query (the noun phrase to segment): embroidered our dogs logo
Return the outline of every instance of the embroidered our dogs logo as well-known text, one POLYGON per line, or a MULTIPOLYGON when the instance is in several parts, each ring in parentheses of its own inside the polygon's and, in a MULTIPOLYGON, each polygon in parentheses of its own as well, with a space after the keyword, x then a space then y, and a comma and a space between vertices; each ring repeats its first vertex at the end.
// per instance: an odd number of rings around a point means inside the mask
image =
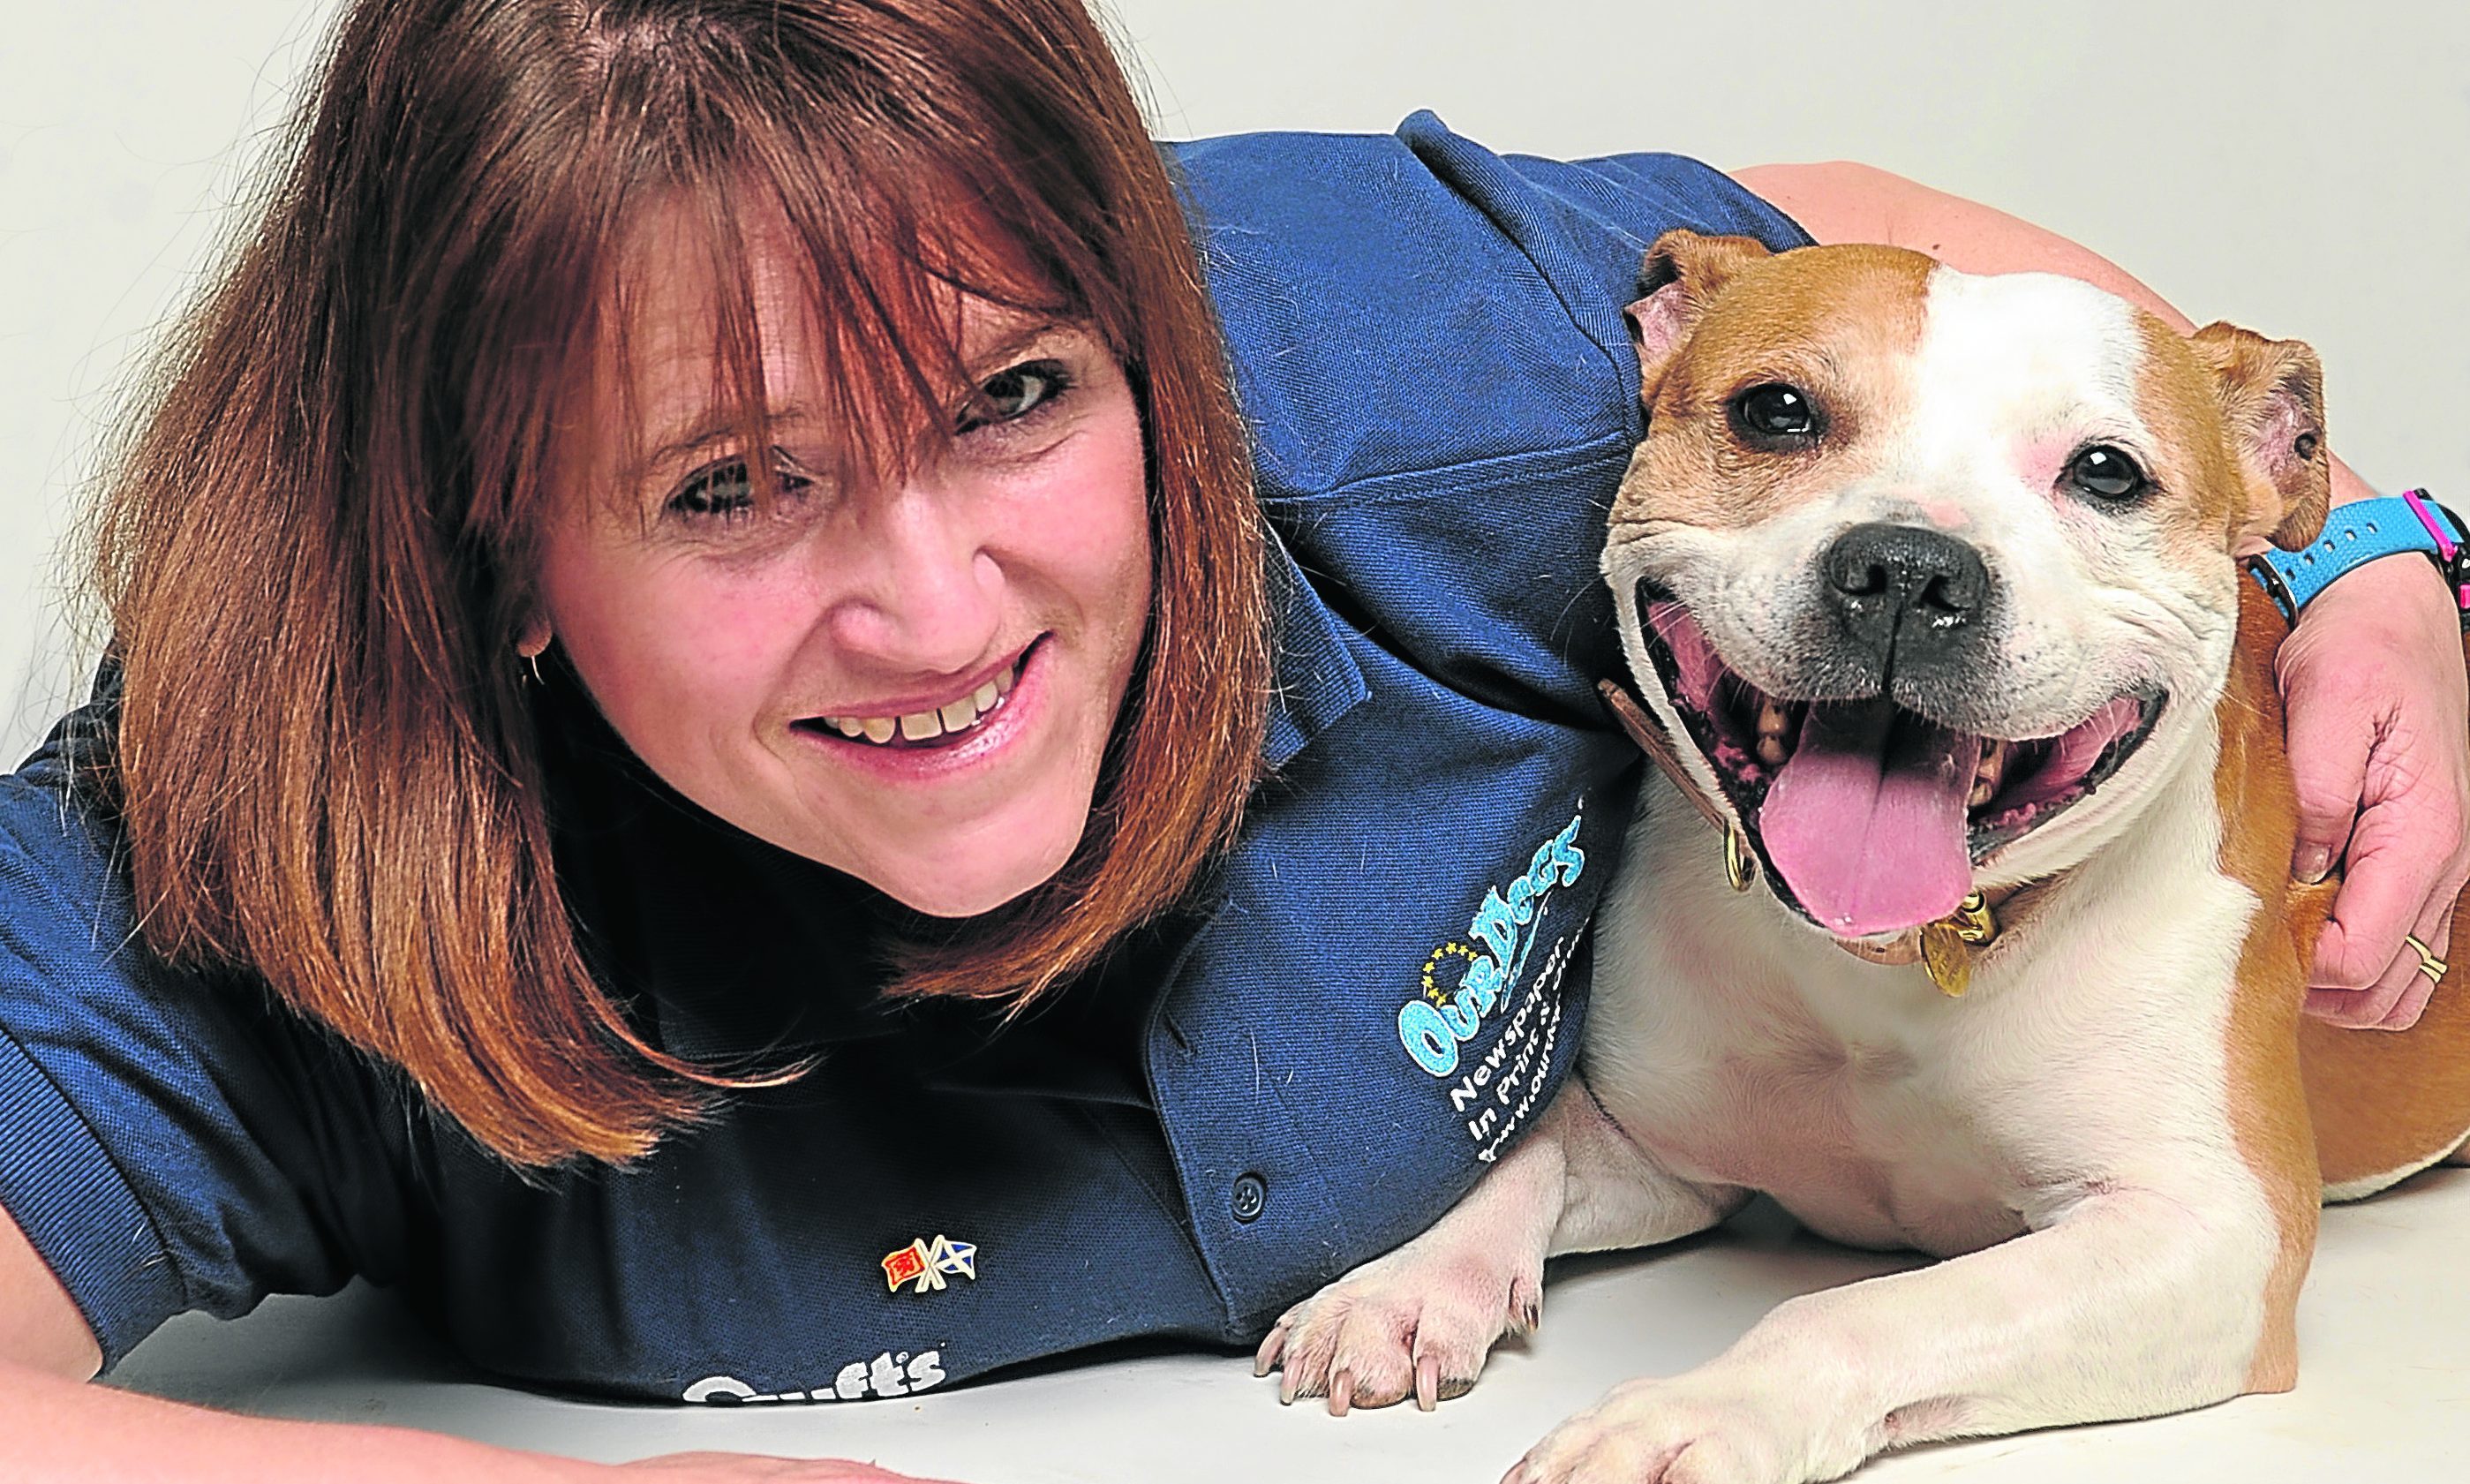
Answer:
POLYGON ((1490 888, 1469 924, 1464 939, 1446 942, 1433 951, 1422 967, 1420 997, 1407 1003, 1398 1013, 1398 1032, 1403 1048, 1421 1069, 1439 1079, 1456 1073, 1462 1045, 1476 1038, 1485 1019, 1503 1004, 1522 978, 1535 940, 1534 921, 1552 891, 1573 885, 1583 873, 1586 857, 1575 845, 1584 811, 1535 849, 1526 871, 1504 887, 1490 888))

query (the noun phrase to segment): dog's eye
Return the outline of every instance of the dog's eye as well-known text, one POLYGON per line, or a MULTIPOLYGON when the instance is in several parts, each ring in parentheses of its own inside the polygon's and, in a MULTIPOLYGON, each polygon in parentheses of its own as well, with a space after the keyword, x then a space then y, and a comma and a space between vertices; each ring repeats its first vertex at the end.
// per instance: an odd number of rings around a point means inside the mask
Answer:
POLYGON ((2087 494, 2107 500, 2124 501, 2141 495, 2147 488, 2147 479, 2133 460, 2116 448, 2098 444, 2077 453, 2063 472, 2063 481, 2087 494))
POLYGON ((1730 417, 1736 430, 1755 442, 1806 438, 1819 431, 1819 417, 1808 398, 1797 388, 1779 382, 1753 386, 1736 396, 1730 406, 1730 417))

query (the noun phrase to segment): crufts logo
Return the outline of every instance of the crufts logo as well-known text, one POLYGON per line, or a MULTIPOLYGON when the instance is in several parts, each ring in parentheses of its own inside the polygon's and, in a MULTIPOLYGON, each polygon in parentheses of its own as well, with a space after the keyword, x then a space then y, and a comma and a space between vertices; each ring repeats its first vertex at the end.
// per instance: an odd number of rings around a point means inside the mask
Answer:
POLYGON ((840 1402, 909 1396, 934 1388, 946 1380, 940 1347, 914 1356, 909 1352, 885 1352, 870 1361, 854 1361, 843 1367, 831 1382, 811 1389, 763 1393, 734 1377, 723 1375, 703 1378, 683 1392, 685 1402, 721 1405, 840 1402))
POLYGON ((1444 1079, 1456 1072, 1461 1045, 1476 1038, 1485 1017, 1504 1003, 1521 978, 1535 939, 1534 922, 1551 891, 1576 883, 1584 870, 1586 854, 1575 846, 1584 811, 1534 850, 1526 871, 1503 888, 1490 888, 1468 927, 1466 941, 1449 941, 1433 951, 1423 965, 1421 994, 1403 1007, 1398 1017, 1399 1038, 1410 1056, 1432 1077, 1444 1079), (1454 987, 1440 978, 1453 963, 1464 965, 1454 987))

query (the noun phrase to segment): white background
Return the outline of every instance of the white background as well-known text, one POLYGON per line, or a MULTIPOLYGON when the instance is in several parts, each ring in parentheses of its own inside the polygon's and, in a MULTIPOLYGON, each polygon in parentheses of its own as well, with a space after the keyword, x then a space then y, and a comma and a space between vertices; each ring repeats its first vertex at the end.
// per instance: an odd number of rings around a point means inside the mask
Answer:
MULTIPOLYGON (((2324 356, 2334 446, 2380 488, 2423 483, 2470 502, 2470 360, 2461 347, 2470 287, 2470 7, 2456 0, 2094 1, 2027 6, 1936 0, 1665 4, 1643 1, 1113 0, 1114 25, 1145 77, 1159 132, 1178 137, 1255 128, 1385 129, 1420 105, 1494 149, 1562 154, 1668 148, 1730 168, 1775 160, 1857 158, 1988 202, 2078 239, 2139 275, 2188 313, 2311 340, 2324 356)), ((90 475, 95 437, 150 330, 174 310, 232 219, 225 207, 324 33, 332 0, 0 0, 0 766, 12 765, 71 695, 96 645, 62 623, 66 586, 52 555, 90 475)))

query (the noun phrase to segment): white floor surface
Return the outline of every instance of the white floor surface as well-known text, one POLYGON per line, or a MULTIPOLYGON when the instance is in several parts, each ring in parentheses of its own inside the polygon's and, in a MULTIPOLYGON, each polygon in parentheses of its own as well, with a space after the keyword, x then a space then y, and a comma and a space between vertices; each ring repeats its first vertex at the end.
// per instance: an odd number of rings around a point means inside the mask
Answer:
MULTIPOLYGON (((1770 1208, 1756 1207, 1721 1234, 1659 1251, 1555 1264, 1541 1333, 1497 1352, 1474 1393, 1427 1416, 1406 1407, 1333 1420, 1316 1405, 1277 1406, 1274 1380, 1255 1380, 1247 1359, 1203 1353, 1153 1354, 1065 1368, 892 1403, 723 1408, 591 1405, 494 1386, 452 1360, 388 1296, 358 1287, 329 1300, 277 1299, 236 1324, 186 1317, 149 1339, 113 1377, 118 1385, 269 1416, 391 1423, 607 1462, 700 1448, 869 1459, 905 1472, 981 1484, 1337 1481, 1358 1484, 1489 1484, 1554 1423, 1627 1377, 1680 1371, 1713 1355, 1783 1297, 1893 1269, 1899 1262, 1834 1247, 1799 1233, 1770 1208)), ((2434 1171, 2369 1203, 2330 1211, 2301 1308, 2301 1382, 2292 1395, 2243 1399, 2188 1415, 1923 1449, 1876 1460, 1854 1476, 1864 1484, 1962 1479, 1970 1484, 2111 1484, 2145 1480, 2326 1484, 2470 1480, 2470 1169, 2434 1171)))

